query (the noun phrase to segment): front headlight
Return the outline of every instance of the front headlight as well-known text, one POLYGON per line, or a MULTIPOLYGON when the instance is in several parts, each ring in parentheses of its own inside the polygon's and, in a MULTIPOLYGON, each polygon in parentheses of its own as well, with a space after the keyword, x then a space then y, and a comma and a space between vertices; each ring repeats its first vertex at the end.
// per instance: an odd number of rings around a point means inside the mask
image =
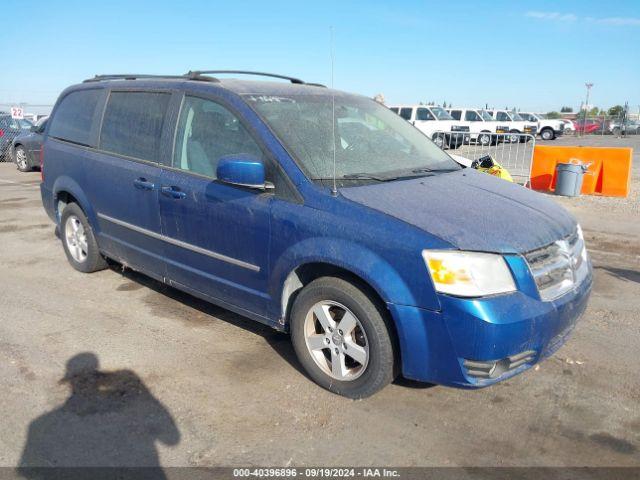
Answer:
POLYGON ((464 297, 474 297, 515 291, 516 287, 511 273, 502 255, 475 252, 434 250, 423 250, 422 254, 437 292, 464 297))

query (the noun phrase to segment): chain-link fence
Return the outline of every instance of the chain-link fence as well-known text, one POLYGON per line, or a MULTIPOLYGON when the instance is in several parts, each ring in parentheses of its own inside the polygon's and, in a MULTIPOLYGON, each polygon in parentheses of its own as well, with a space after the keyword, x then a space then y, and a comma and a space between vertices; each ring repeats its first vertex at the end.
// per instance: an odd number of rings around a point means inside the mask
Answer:
POLYGON ((574 134, 578 136, 593 135, 613 135, 617 136, 640 135, 640 120, 624 115, 611 115, 603 114, 601 115, 578 115, 577 118, 571 120, 572 124, 572 128, 565 128, 565 134, 574 134))
POLYGON ((0 162, 14 162, 14 145, 19 145, 23 143, 22 139, 31 133, 32 127, 45 119, 53 106, 51 105, 41 105, 0 103, 0 162), (19 107, 19 112, 16 112, 15 107, 19 107))

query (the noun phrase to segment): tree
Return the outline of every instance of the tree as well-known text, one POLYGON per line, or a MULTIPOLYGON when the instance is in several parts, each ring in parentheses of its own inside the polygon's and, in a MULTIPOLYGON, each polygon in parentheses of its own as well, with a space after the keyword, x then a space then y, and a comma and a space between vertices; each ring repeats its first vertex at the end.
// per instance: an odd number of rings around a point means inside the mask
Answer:
POLYGON ((549 119, 557 119, 561 118, 561 114, 556 111, 551 111, 546 114, 546 118, 549 119))
POLYGON ((593 107, 592 109, 588 111, 588 116, 596 116, 598 115, 600 111, 599 107, 593 107))
POLYGON ((568 106, 562 106, 560 110, 561 113, 571 113, 573 112, 573 108, 568 106))
POLYGON ((609 107, 608 114, 611 116, 620 116, 622 115, 624 111, 624 107, 620 105, 616 105, 610 108, 609 107))

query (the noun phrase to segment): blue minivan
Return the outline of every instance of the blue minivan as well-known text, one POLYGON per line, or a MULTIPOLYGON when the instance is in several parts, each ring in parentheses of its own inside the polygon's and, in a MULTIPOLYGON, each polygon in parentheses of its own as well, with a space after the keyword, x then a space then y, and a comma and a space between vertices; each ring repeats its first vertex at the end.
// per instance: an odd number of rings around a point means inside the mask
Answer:
POLYGON ((122 75, 98 76, 63 91, 47 124, 42 154, 42 200, 49 217, 57 224, 67 258, 74 268, 85 273, 106 268, 108 258, 166 284, 290 334, 298 359, 310 377, 321 386, 351 399, 370 396, 398 377, 459 387, 484 387, 522 372, 551 354, 562 345, 586 307, 592 283, 592 270, 579 224, 565 210, 541 194, 461 166, 413 126, 376 101, 283 76, 264 82, 226 78, 223 74, 248 72, 208 71, 176 76, 122 75))

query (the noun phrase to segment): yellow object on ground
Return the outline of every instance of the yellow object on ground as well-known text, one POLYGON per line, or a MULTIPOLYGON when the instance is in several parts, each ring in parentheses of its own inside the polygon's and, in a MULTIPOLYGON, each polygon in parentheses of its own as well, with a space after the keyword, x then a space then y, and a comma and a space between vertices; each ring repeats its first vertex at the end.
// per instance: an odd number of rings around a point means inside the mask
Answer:
POLYGON ((494 165, 488 168, 484 168, 481 166, 478 167, 477 170, 500 178, 508 181, 513 182, 512 178, 508 171, 494 160, 494 165))

